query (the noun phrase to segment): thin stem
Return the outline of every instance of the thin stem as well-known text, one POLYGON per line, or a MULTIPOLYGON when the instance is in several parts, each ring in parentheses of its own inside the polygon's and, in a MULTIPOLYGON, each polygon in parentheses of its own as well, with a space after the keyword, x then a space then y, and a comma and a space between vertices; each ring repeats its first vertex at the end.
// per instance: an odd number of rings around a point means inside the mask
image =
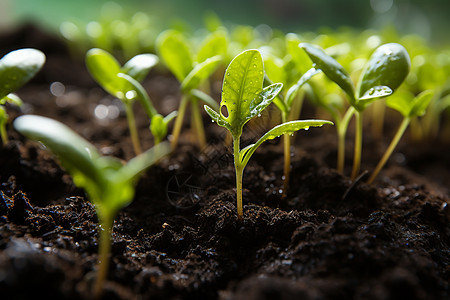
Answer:
POLYGON ((338 144, 337 163, 337 168, 338 172, 343 173, 344 173, 345 155, 345 141, 346 131, 344 130, 339 130, 339 127, 338 130, 338 144))
POLYGON ((410 122, 410 118, 406 117, 405 117, 399 127, 393 139, 384 154, 373 172, 367 182, 369 184, 371 184, 384 166, 398 144, 400 140, 407 128, 410 122))
POLYGON ((113 221, 113 216, 109 215, 101 218, 101 226, 99 229, 100 240, 99 243, 99 253, 98 272, 95 283, 94 288, 93 295, 94 293, 94 299, 100 299, 103 292, 103 287, 105 279, 106 280, 109 267, 110 254, 111 246, 111 236, 113 221))
POLYGON ((135 153, 137 155, 141 154, 142 152, 141 148, 137 129, 133 110, 132 103, 131 101, 127 101, 126 103, 125 101, 125 108, 128 124, 129 129, 132 142, 135 153))
POLYGON ((198 104, 198 100, 192 100, 191 103, 191 107, 192 113, 191 117, 192 119, 192 123, 195 128, 196 134, 197 134, 198 142, 200 149, 202 149, 206 147, 206 137, 203 123, 202 118, 198 104))
POLYGON ((290 147, 291 143, 290 136, 289 134, 285 134, 283 135, 284 149, 284 172, 283 191, 282 196, 284 199, 287 195, 287 192, 290 178, 291 164, 291 156, 290 147))
POLYGON ((345 161, 345 141, 347 129, 350 121, 355 111, 354 107, 349 107, 344 116, 342 120, 338 120, 337 116, 333 118, 336 120, 336 125, 338 137, 338 143, 337 164, 337 170, 341 173, 345 172, 344 171, 345 161))
MULTIPOLYGON (((284 155, 284 170, 283 189, 282 198, 285 198, 287 195, 287 191, 289 183, 290 178, 291 160, 291 156, 290 147, 291 143, 290 136, 289 134, 285 134, 283 135, 284 155)), ((282 121, 283 123, 287 121, 287 114, 282 112, 281 117, 282 117, 282 121)))
POLYGON ((362 144, 362 129, 363 125, 362 118, 362 113, 358 111, 355 111, 355 121, 356 125, 354 151, 354 158, 352 171, 351 176, 351 180, 355 180, 359 173, 360 169, 361 162, 362 144))
POLYGON ((179 137, 181 130, 183 122, 184 117, 189 99, 190 98, 185 95, 183 95, 181 100, 180 105, 173 129, 172 134, 172 139, 171 144, 173 149, 177 146, 179 137))
POLYGON ((234 162, 236 174, 236 189, 237 207, 237 211, 238 219, 241 220, 243 219, 243 215, 242 194, 242 186, 243 168, 240 161, 240 137, 233 137, 233 148, 234 162))
POLYGON ((3 145, 6 145, 8 142, 8 138, 6 128, 6 122, 0 122, 0 134, 2 141, 3 145))
POLYGON ((372 125, 371 123, 372 134, 375 138, 379 139, 382 137, 383 131, 384 119, 386 107, 385 102, 381 100, 377 100, 379 101, 375 101, 372 105, 372 125))

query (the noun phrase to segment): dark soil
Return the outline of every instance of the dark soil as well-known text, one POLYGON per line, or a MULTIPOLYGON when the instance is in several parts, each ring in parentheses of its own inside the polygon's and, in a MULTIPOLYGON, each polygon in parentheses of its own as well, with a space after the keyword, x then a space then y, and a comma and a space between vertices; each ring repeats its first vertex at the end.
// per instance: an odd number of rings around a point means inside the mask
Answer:
MULTIPOLYGON (((267 143, 256 152, 244 174, 244 221, 238 221, 235 204, 235 180, 231 154, 224 142, 225 132, 204 115, 204 122, 210 143, 204 150, 196 147, 187 118, 179 146, 173 153, 148 170, 139 181, 134 202, 120 212, 114 224, 111 262, 104 299, 416 299, 449 299, 450 251, 449 205, 450 161, 449 146, 442 143, 411 145, 406 137, 374 185, 365 184, 365 178, 355 183, 335 170, 336 143, 335 128, 330 126, 298 133, 295 137, 289 194, 283 200, 281 196, 283 155, 281 142, 277 140, 267 143)), ((37 144, 27 140, 9 127, 10 143, 0 146, 0 293, 2 299, 31 299, 38 295, 50 299, 88 299, 96 272, 99 225, 94 208, 51 154, 37 144)), ((99 148, 105 154, 129 160, 133 155, 123 110, 117 118, 100 120, 94 116, 94 108, 100 104, 122 108, 93 82, 81 62, 71 59, 66 48, 55 38, 30 27, 2 37, 2 54, 21 47, 37 47, 47 53, 47 64, 38 77, 18 92, 26 104, 21 111, 11 106, 7 108, 12 119, 23 113, 45 115, 64 122, 99 148), (59 80, 65 87, 64 93, 56 96, 50 92, 50 83, 59 80)), ((179 100, 177 80, 155 69, 143 83, 157 107, 164 115, 176 108, 179 100)), ((373 170, 397 123, 391 119, 392 124, 387 124, 385 140, 374 140, 365 135, 363 169, 373 170)), ((135 104, 143 147, 148 148, 153 145, 146 118, 135 104)), ((263 116, 247 129, 246 142, 257 136, 272 120, 263 116)), ((302 118, 317 117, 315 110, 306 102, 302 118)), ((348 168, 351 160, 351 132, 348 147, 348 168)), ((221 85, 213 84, 213 93, 217 94, 221 85)))

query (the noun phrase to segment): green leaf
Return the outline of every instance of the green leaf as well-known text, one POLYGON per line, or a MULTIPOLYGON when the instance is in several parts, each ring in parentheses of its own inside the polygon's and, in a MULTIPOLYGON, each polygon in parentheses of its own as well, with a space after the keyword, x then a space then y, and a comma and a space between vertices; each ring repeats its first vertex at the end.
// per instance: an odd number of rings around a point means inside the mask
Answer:
POLYGON ((128 90, 124 91, 126 100, 133 100, 137 98, 138 100, 144 108, 147 114, 150 118, 157 114, 157 110, 154 107, 147 93, 144 88, 137 80, 132 77, 128 75, 120 72, 117 76, 119 80, 124 81, 121 85, 126 86, 128 90))
POLYGON ((286 106, 290 108, 295 97, 298 92, 298 91, 303 85, 305 83, 311 78, 315 75, 320 73, 322 71, 319 69, 311 68, 301 76, 301 77, 296 84, 291 87, 288 91, 286 95, 286 106))
POLYGON ((121 71, 120 65, 118 62, 111 54, 104 50, 96 48, 93 48, 88 51, 86 55, 86 65, 91 75, 98 84, 106 91, 110 94, 122 100, 126 100, 124 90, 128 91, 133 88, 127 87, 127 82, 123 80, 117 76, 121 71))
POLYGON ((147 53, 148 54, 143 54, 137 55, 132 58, 121 68, 121 72, 129 75, 135 79, 140 82, 147 76, 152 67, 153 67, 159 62, 159 58, 156 55, 147 53))
POLYGON ((164 142, 159 144, 139 155, 133 158, 126 163, 120 170, 119 176, 124 178, 122 179, 127 181, 132 180, 136 180, 137 176, 148 168, 153 165, 163 157, 171 152, 170 143, 164 142))
POLYGON ((254 99, 259 99, 259 95, 262 90, 264 76, 263 67, 263 61, 260 52, 256 50, 246 50, 234 58, 229 65, 225 73, 222 92, 222 98, 220 106, 220 114, 227 122, 231 127, 231 132, 233 136, 240 136, 242 133, 242 127, 248 121, 247 117, 250 115, 250 107, 254 99), (226 107, 228 116, 224 116, 221 108, 226 107))
POLYGON ((204 105, 204 108, 207 113, 211 118, 213 122, 216 122, 219 126, 224 127, 230 131, 231 132, 232 132, 232 128, 230 124, 225 120, 223 116, 207 105, 204 105))
POLYGON ((15 91, 26 83, 36 75, 36 74, 42 67, 45 62, 45 55, 39 50, 28 48, 21 49, 10 52, 3 57, 0 61, 0 99, 1 99, 10 93, 15 91))
POLYGON ((294 64, 295 68, 298 72, 303 73, 307 72, 311 67, 312 63, 313 63, 307 54, 298 46, 301 42, 300 38, 296 34, 292 33, 288 33, 286 36, 286 50, 294 64))
POLYGON ((358 101, 376 99, 388 96, 392 94, 393 93, 392 89, 387 86, 375 86, 366 91, 366 92, 363 96, 358 99, 358 101))
POLYGON ((157 39, 156 44, 159 54, 159 55, 170 70, 178 80, 180 82, 182 82, 193 68, 193 61, 191 52, 188 41, 178 32, 174 30, 166 30, 159 35, 157 39))
POLYGON ((411 65, 410 58, 406 50, 402 45, 395 43, 388 43, 390 44, 385 44, 377 48, 371 56, 363 72, 358 85, 358 97, 361 97, 367 93, 367 91, 376 86, 388 86, 393 92, 398 88, 408 75, 411 65))
POLYGON ((265 73, 269 79, 273 82, 281 82, 286 83, 287 81, 287 75, 285 70, 284 69, 284 61, 281 59, 273 55, 268 55, 264 60, 264 67, 265 73))
POLYGON ((430 90, 423 91, 415 97, 410 91, 400 89, 390 97, 386 99, 386 105, 393 109, 398 111, 405 117, 411 118, 424 115, 426 110, 434 95, 434 91, 430 90))
POLYGON ((199 63, 203 62, 207 59, 216 56, 220 56, 225 57, 227 53, 227 46, 228 44, 226 30, 218 30, 208 35, 204 40, 203 40, 197 53, 195 61, 199 63))
POLYGON ((304 49, 314 63, 313 67, 322 70, 325 75, 331 80, 337 84, 349 97, 350 103, 354 103, 355 95, 355 91, 353 83, 350 77, 347 72, 335 59, 328 55, 320 48, 307 43, 300 43, 300 47, 304 49))
POLYGON ((273 100, 279 93, 283 87, 283 83, 276 83, 267 87, 262 90, 258 97, 252 100, 249 107, 249 112, 245 119, 244 124, 251 119, 258 115, 260 115, 263 110, 269 105, 270 105, 273 100))
POLYGON ((139 174, 170 151, 169 143, 162 143, 132 159, 124 167, 118 159, 100 155, 93 145, 88 142, 65 125, 57 121, 44 117, 32 115, 25 115, 17 118, 14 122, 15 129, 30 139, 40 141, 59 158, 62 164, 72 176, 75 184, 80 187, 85 189, 94 204, 101 219, 115 214, 117 210, 128 204, 134 197, 134 183, 139 174))
POLYGON ((196 65, 192 70, 185 78, 181 83, 181 87, 182 91, 189 91, 193 89, 198 87, 202 81, 208 78, 217 68, 222 59, 221 56, 215 56, 205 60, 201 63, 196 65))
POLYGON ((166 137, 168 129, 168 123, 172 120, 177 116, 177 111, 174 111, 165 117, 159 114, 154 115, 152 119, 151 120, 150 126, 150 130, 155 138, 156 144, 157 144, 165 137, 166 137))
POLYGON ((210 96, 202 91, 197 89, 194 89, 190 91, 190 94, 196 98, 202 101, 217 111, 219 110, 219 104, 210 96))
POLYGON ((21 107, 23 103, 21 99, 15 94, 14 93, 10 93, 2 99, 0 99, 0 105, 5 104, 5 102, 7 102, 15 105, 21 107))
POLYGON ((101 176, 98 171, 98 167, 95 162, 100 156, 95 147, 72 130, 65 125, 52 119, 35 115, 24 115, 15 119, 13 125, 16 130, 28 138, 41 142, 52 151, 55 155, 59 157, 61 161, 66 168, 71 170, 75 168, 79 170, 93 181, 97 182, 101 181, 101 176))
POLYGON ((430 90, 426 90, 421 93, 415 97, 413 102, 412 105, 409 116, 411 117, 422 116, 425 114, 426 110, 432 99, 434 95, 434 91, 430 90))
POLYGON ((409 91, 404 89, 399 89, 398 91, 386 99, 386 105, 402 114, 404 117, 408 117, 410 112, 410 103, 412 103, 414 99, 414 95, 409 91))
POLYGON ((248 146, 240 151, 240 160, 244 168, 248 162, 250 158, 259 146, 264 142, 268 140, 273 139, 285 134, 291 134, 297 131, 302 129, 307 130, 311 127, 320 127, 326 124, 333 125, 333 122, 325 120, 298 120, 294 121, 286 122, 276 126, 270 130, 265 134, 254 144, 248 146))

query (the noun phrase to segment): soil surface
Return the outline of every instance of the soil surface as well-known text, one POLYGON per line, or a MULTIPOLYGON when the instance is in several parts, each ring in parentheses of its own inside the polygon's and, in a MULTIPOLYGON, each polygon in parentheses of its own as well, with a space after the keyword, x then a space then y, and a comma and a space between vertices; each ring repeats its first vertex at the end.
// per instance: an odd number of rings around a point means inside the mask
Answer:
MULTIPOLYGON (((373 185, 366 185, 364 175, 357 183, 335 170, 336 144, 335 128, 330 125, 297 133, 293 139, 290 188, 286 198, 281 197, 283 156, 281 139, 267 142, 254 155, 244 172, 244 220, 239 221, 236 214, 234 166, 229 147, 224 142, 227 133, 203 115, 209 144, 200 150, 186 120, 179 146, 173 153, 148 170, 137 183, 135 200, 119 213, 114 223, 111 262, 103 299, 415 299, 449 299, 450 251, 450 188, 450 146, 442 142, 414 145, 405 137, 386 167, 373 185)), ((31 299, 37 295, 51 299, 89 299, 96 272, 99 224, 94 207, 50 153, 41 146, 24 138, 8 126, 10 142, 0 147, 0 291, 3 299, 31 299)), ((11 118, 30 113, 51 117, 65 123, 96 146, 104 154, 127 160, 133 156, 123 107, 94 83, 80 60, 73 59, 66 48, 57 38, 29 26, 12 33, 3 33, 1 55, 18 48, 35 47, 47 53, 47 63, 39 75, 18 93, 26 104, 20 109, 7 106, 11 118), (109 109, 105 118, 96 117, 95 112, 100 104, 109 109)), ((158 110, 165 115, 177 108, 180 98, 178 81, 160 69, 155 69, 143 83, 158 110)), ((372 139, 368 130, 364 138, 362 170, 373 170, 399 121, 389 117, 384 139, 372 139)), ((273 125, 273 118, 264 115, 247 126, 243 144, 252 141, 273 125)), ((143 149, 153 145, 146 118, 136 102, 137 121, 143 149)), ((302 118, 317 118, 319 113, 305 101, 302 118)), ((347 149, 347 168, 351 165, 352 135, 350 131, 347 149)), ((213 95, 219 95, 221 82, 211 84, 213 95)))

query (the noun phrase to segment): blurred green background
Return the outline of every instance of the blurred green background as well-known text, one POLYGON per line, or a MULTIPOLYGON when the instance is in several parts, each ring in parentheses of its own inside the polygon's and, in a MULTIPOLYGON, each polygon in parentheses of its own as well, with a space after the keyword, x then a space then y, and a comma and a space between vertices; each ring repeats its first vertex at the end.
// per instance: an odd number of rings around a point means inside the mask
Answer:
MULTIPOLYGON (((194 29, 203 25, 203 19, 206 12, 213 11, 222 21, 246 25, 268 24, 272 27, 287 31, 298 31, 316 30, 320 28, 327 27, 334 29, 344 26, 363 29, 370 28, 378 29, 388 25, 394 25, 401 34, 414 33, 420 35, 429 41, 437 42, 448 41, 450 1, 444 0, 329 0, 179 0, 116 0, 120 5, 130 12, 142 11, 151 15, 157 16, 164 27, 170 26, 178 18, 194 29)), ((35 22, 49 28, 57 29, 61 22, 74 19, 84 21, 98 20, 102 7, 106 0, 0 0, 0 28, 14 26, 23 22, 35 22)))

